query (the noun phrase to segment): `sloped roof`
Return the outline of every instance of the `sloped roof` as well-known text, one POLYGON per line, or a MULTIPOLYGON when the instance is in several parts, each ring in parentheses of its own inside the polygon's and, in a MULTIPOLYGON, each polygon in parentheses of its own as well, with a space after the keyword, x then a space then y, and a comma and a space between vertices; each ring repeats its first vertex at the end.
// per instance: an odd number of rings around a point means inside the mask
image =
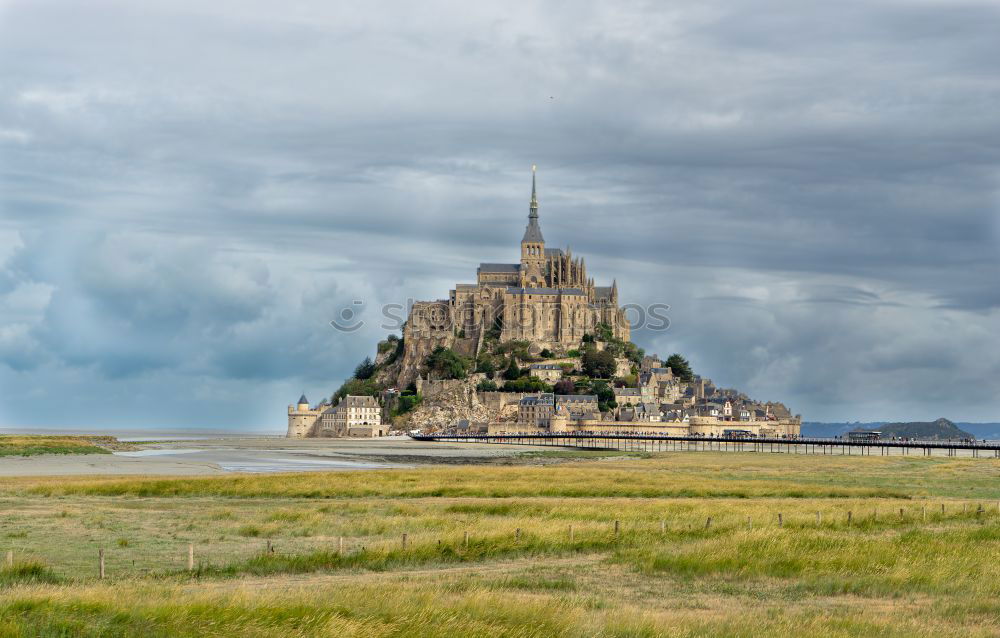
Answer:
POLYGON ((544 239, 537 221, 537 217, 531 217, 529 221, 522 239, 522 243, 528 242, 533 243, 544 243, 544 239))
POLYGON ((518 272, 520 268, 520 264, 511 264, 489 263, 481 263, 478 269, 479 272, 494 273, 509 273, 518 272))

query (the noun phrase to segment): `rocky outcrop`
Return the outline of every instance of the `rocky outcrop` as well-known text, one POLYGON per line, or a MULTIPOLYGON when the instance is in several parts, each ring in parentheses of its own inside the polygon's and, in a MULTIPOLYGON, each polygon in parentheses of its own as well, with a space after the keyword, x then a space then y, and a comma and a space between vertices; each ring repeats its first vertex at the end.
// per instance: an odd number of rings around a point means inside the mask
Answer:
POLYGON ((451 382, 445 387, 437 389, 433 396, 425 399, 412 411, 402 417, 400 425, 407 429, 418 428, 426 432, 432 432, 455 425, 459 421, 466 420, 472 423, 483 423, 516 420, 517 409, 516 405, 496 406, 495 402, 490 406, 481 401, 471 380, 451 382))

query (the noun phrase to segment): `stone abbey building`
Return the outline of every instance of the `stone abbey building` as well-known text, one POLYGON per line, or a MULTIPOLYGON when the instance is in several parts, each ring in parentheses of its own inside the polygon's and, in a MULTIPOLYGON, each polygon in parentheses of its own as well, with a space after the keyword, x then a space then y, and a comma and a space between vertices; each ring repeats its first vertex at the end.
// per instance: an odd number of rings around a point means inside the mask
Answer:
POLYGON ((537 191, 533 166, 532 173, 532 189, 527 226, 520 243, 520 263, 481 263, 477 270, 475 283, 458 283, 446 299, 414 302, 403 331, 405 348, 401 383, 411 382, 428 354, 437 346, 449 347, 466 356, 476 356, 486 337, 492 335, 501 341, 522 340, 529 342, 535 354, 543 349, 559 352, 578 347, 584 335, 592 331, 599 322, 611 327, 614 336, 626 341, 630 338, 629 327, 623 312, 618 306, 618 289, 615 281, 608 286, 598 286, 588 274, 584 258, 573 256, 569 249, 547 248, 539 222, 537 191))

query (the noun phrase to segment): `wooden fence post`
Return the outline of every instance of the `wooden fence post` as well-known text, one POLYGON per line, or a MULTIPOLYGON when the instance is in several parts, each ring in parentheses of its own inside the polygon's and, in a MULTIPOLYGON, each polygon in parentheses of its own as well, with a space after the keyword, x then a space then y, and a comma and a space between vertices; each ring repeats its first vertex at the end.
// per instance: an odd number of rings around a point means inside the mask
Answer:
POLYGON ((660 528, 661 534, 665 534, 666 530, 666 523, 665 519, 661 519, 660 524, 660 528))
POLYGON ((340 536, 338 540, 338 554, 342 555, 344 551, 344 537, 340 536))
POLYGON ((900 518, 901 520, 904 519, 904 509, 902 508, 899 509, 900 518))
POLYGON ((849 527, 850 526, 852 522, 852 511, 848 511, 847 519, 847 523, 849 527))
POLYGON ((750 516, 747 517, 747 522, 748 530, 752 530, 752 520, 750 516))
POLYGON ((945 505, 943 502, 941 505, 941 514, 944 515, 945 513, 945 505))
POLYGON ((104 580, 105 576, 105 563, 104 552, 103 548, 99 548, 99 578, 104 580))
POLYGON ((617 537, 619 534, 620 527, 620 523, 619 520, 615 520, 614 523, 614 535, 617 537))
POLYGON ((194 544, 190 542, 188 550, 188 571, 194 571, 194 544))
POLYGON ((402 537, 402 542, 401 544, 404 551, 407 549, 407 534, 403 532, 402 537))
POLYGON ((468 547, 469 543, 469 539, 470 535, 468 530, 467 529, 464 533, 464 538, 463 543, 465 547, 468 547))
POLYGON ((926 506, 922 506, 921 509, 921 514, 922 522, 926 522, 926 506))
POLYGON ((574 542, 574 529, 572 524, 570 524, 569 527, 569 538, 570 542, 574 542))
POLYGON ((779 528, 783 527, 783 517, 782 513, 779 512, 778 515, 778 520, 779 528))
POLYGON ((706 521, 705 528, 706 530, 710 528, 712 522, 712 518, 710 517, 708 517, 706 521))

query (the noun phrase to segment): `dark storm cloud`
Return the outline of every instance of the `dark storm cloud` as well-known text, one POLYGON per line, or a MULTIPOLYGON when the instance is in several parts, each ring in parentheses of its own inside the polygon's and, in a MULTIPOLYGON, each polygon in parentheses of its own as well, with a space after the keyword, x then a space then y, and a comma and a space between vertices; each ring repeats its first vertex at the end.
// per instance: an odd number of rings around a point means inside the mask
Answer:
POLYGON ((1000 366, 1000 89, 1000 9, 993 3, 898 2, 786 3, 545 3, 515 9, 504 3, 396 5, 232 3, 10 2, 0 5, 0 312, 0 418, 12 422, 113 418, 107 396, 136 411, 168 396, 157 423, 281 424, 281 406, 306 388, 314 399, 329 393, 378 339, 381 304, 442 297, 455 281, 472 281, 477 262, 514 260, 526 213, 529 165, 539 163, 542 227, 549 244, 572 247, 602 284, 616 276, 626 301, 672 305, 670 331, 636 330, 636 340, 651 350, 685 352, 703 373, 817 418, 915 417, 995 418, 1000 366), (327 322, 355 300, 364 301, 365 328, 350 336, 334 332, 327 322))

